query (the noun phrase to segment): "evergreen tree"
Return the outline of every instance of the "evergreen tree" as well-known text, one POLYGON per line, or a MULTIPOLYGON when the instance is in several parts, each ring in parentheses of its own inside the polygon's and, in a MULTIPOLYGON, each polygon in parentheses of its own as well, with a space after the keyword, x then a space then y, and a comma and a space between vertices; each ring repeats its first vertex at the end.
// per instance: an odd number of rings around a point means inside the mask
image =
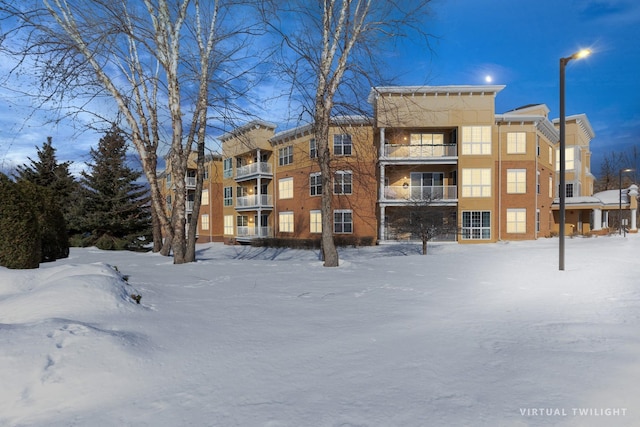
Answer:
POLYGON ((145 187, 134 182, 143 174, 126 166, 126 155, 127 147, 125 138, 115 126, 100 139, 97 149, 91 149, 90 154, 92 162, 87 164, 88 170, 82 173, 81 182, 86 190, 83 199, 84 220, 83 228, 90 233, 89 243, 97 246, 102 249, 138 249, 150 241, 151 217, 148 202, 148 192, 145 187))
POLYGON ((0 266, 17 269, 38 268, 41 257, 41 244, 38 219, 29 201, 21 191, 18 185, 13 182, 6 176, 0 173, 0 193, 2 197, 2 203, 0 203, 0 266))
POLYGON ((55 152, 56 150, 52 144, 52 138, 48 137, 46 141, 40 149, 36 147, 38 156, 37 160, 29 158, 30 165, 24 164, 17 167, 14 176, 17 181, 25 181, 30 182, 36 185, 50 189, 55 196, 57 203, 63 214, 65 221, 70 233, 74 232, 75 215, 74 208, 77 204, 79 185, 69 171, 69 166, 73 163, 68 161, 66 162, 58 163, 55 152))

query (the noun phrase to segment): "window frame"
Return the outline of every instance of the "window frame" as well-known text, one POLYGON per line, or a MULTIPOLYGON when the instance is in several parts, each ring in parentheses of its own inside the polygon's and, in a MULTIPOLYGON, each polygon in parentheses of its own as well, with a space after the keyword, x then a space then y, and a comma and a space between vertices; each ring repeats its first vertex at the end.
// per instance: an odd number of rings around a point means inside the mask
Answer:
POLYGON ((343 171, 335 171, 334 176, 333 195, 353 195, 353 172, 350 170, 345 170, 343 171), (348 176, 348 180, 344 179, 348 176))
POLYGON ((333 140, 333 151, 335 156, 351 156, 353 152, 353 143, 352 139, 351 134, 335 134, 333 140))
POLYGON ((224 215, 223 220, 223 234, 226 235, 233 235, 234 233, 234 215, 224 215))
POLYGON ((461 139, 461 151, 462 155, 492 155, 492 126, 482 125, 484 126, 462 126, 461 139))
POLYGON ((294 233, 294 211, 282 211, 278 213, 278 228, 280 233, 294 233))
POLYGON ((313 138, 309 140, 309 158, 312 159, 316 159, 318 156, 316 139, 314 138, 313 138))
POLYGON ((310 233, 317 234, 322 232, 322 217, 321 210, 310 210, 310 233))
POLYGON ((509 234, 526 234, 526 218, 527 212, 526 208, 508 208, 506 211, 506 232, 509 234))
POLYGON ((223 160, 223 178, 229 178, 233 177, 233 158, 230 157, 223 160))
POLYGON ((461 197, 470 198, 486 198, 492 196, 492 168, 464 168, 462 170, 461 197), (479 173, 480 182, 474 182, 478 177, 472 176, 479 173), (488 183, 483 180, 488 177, 488 183))
POLYGON ((201 230, 209 230, 210 225, 210 221, 209 214, 201 214, 201 230))
POLYGON ((309 180, 310 196, 322 196, 322 177, 321 172, 316 172, 309 175, 309 180))
POLYGON ((334 214, 333 222, 334 234, 353 234, 353 211, 348 209, 340 209, 338 210, 334 210, 333 214, 334 214), (349 221, 345 220, 346 215, 349 215, 349 221), (345 232, 345 228, 348 228, 349 230, 345 232), (338 216, 340 216, 340 221, 338 221, 338 216), (338 230, 340 227, 340 231, 338 230))
POLYGON ((280 166, 284 166, 289 165, 293 163, 293 145, 288 145, 290 146, 283 147, 279 149, 278 154, 278 165, 280 166))
POLYGON ((294 195, 293 188, 293 177, 285 177, 287 178, 282 178, 278 180, 278 199, 293 199, 294 195))
POLYGON ((527 180, 527 173, 526 169, 507 169, 506 174, 506 190, 507 194, 526 194, 527 180))
POLYGON ((526 154, 526 132, 518 131, 516 132, 507 132, 507 154, 526 154))
POLYGON ((223 206, 233 206, 233 186, 228 186, 223 188, 223 206))
POLYGON ((461 240, 491 240, 491 211, 485 210, 471 210, 467 211, 462 211, 461 232, 461 240), (474 215, 479 215, 479 218, 473 218, 474 215), (488 225, 485 225, 485 218, 488 222, 488 225), (469 225, 465 225, 466 221, 469 225))

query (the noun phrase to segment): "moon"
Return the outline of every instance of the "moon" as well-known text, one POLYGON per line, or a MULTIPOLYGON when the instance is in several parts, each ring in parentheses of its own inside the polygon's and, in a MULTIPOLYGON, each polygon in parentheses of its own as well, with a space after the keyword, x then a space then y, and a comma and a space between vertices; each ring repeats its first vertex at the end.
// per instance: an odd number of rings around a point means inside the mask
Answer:
POLYGON ((490 83, 494 80, 493 79, 490 75, 486 75, 488 76, 485 76, 485 81, 486 83, 490 83))

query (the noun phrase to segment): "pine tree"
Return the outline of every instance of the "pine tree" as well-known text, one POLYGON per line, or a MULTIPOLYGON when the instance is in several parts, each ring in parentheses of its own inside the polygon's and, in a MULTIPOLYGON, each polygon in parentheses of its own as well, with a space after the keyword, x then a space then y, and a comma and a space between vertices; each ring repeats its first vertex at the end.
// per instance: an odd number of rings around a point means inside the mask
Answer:
POLYGON ((148 201, 148 190, 143 186, 135 182, 143 174, 127 166, 126 161, 127 144, 120 130, 114 127, 101 138, 97 148, 90 151, 91 163, 87 163, 88 170, 83 172, 81 182, 85 190, 82 204, 84 212, 83 229, 90 233, 89 243, 97 246, 102 249, 139 249, 148 242, 151 229, 151 218, 148 201))
POLYGON ((29 157, 30 165, 24 164, 17 167, 14 176, 17 181, 26 181, 34 184, 38 186, 50 189, 55 196, 57 202, 63 214, 67 228, 70 233, 74 232, 75 215, 74 208, 77 204, 77 199, 79 187, 78 183, 70 173, 69 168, 72 162, 66 162, 58 163, 56 156, 56 150, 52 144, 52 137, 48 137, 46 141, 40 149, 36 147, 38 156, 37 161, 29 157))

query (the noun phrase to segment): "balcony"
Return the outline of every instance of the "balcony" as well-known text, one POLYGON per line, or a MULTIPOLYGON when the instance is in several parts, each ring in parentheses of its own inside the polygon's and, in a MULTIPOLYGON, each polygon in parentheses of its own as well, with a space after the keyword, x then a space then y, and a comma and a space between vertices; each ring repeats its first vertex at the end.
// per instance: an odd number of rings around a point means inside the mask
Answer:
POLYGON ((191 176, 187 176, 185 181, 187 189, 195 189, 196 185, 196 177, 191 176))
POLYGON ((272 228, 267 226, 260 227, 252 226, 237 226, 237 234, 236 238, 240 240, 248 240, 256 238, 273 237, 272 228))
POLYGON ((192 213, 193 211, 194 205, 194 201, 186 201, 185 205, 187 214, 188 213, 192 213))
POLYGON ((423 186, 419 187, 389 186, 384 187, 383 201, 416 202, 431 202, 435 203, 450 202, 457 202, 458 198, 457 193, 457 186, 423 186))
POLYGON ((257 176, 269 177, 273 177, 272 167, 270 163, 264 162, 256 162, 240 167, 236 169, 236 181, 240 181, 252 179, 259 177, 257 176))
POLYGON ((254 195, 238 197, 236 199, 236 210, 244 210, 262 208, 273 208, 273 199, 272 195, 261 194, 259 195, 254 195))
POLYGON ((430 159, 448 157, 457 157, 457 144, 389 144, 384 144, 384 158, 395 159, 430 159))

